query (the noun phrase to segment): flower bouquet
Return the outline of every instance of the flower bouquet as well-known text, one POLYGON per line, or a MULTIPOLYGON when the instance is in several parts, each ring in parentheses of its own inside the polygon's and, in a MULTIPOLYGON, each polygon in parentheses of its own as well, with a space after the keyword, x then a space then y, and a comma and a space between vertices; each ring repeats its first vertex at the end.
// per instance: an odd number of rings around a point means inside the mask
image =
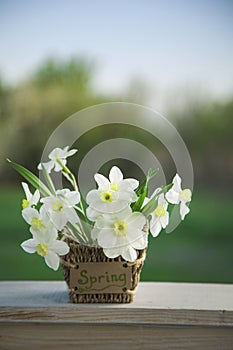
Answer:
POLYGON ((26 198, 22 200, 22 215, 24 219, 30 226, 31 238, 23 242, 21 246, 27 253, 35 253, 44 258, 47 265, 57 271, 60 261, 63 269, 64 276, 69 288, 71 301, 77 303, 91 302, 120 303, 131 302, 140 277, 141 270, 145 258, 149 232, 154 237, 158 236, 161 230, 165 228, 169 222, 168 204, 178 205, 182 221, 190 210, 188 205, 191 199, 191 190, 181 188, 181 178, 177 173, 171 184, 156 189, 148 199, 148 184, 151 178, 157 174, 158 170, 149 170, 146 178, 141 183, 133 178, 124 178, 120 169, 114 165, 110 170, 109 179, 97 172, 94 177, 98 187, 88 192, 85 202, 80 193, 76 179, 67 165, 67 157, 74 155, 78 150, 69 150, 68 146, 63 149, 55 148, 49 155, 49 162, 38 164, 38 169, 43 172, 44 182, 24 167, 8 160, 9 164, 16 170, 36 189, 32 194, 27 183, 22 183, 26 198), (60 172, 72 184, 72 190, 67 188, 56 189, 50 175, 51 171, 60 172))

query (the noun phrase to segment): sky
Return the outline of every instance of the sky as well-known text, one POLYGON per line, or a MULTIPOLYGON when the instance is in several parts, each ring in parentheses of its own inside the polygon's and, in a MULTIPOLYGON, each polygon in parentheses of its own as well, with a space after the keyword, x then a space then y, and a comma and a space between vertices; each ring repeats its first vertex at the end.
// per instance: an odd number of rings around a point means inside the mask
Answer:
POLYGON ((173 0, 123 0, 114 1, 106 0, 66 0, 37 1, 33 0, 0 0, 0 74, 9 83, 16 84, 27 76, 47 57, 55 57, 61 59, 67 59, 74 56, 86 57, 96 62, 96 73, 94 83, 97 88, 104 92, 117 93, 125 90, 128 85, 135 80, 144 81, 154 94, 162 96, 176 89, 193 89, 197 91, 203 90, 219 98, 233 95, 233 1, 229 0, 173 0))

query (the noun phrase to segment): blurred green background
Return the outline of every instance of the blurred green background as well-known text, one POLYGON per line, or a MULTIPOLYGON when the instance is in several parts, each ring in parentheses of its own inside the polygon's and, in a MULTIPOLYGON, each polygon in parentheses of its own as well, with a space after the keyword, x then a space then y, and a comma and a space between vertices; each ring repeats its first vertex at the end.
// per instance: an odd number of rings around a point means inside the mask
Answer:
MULTIPOLYGON (((21 217, 21 201, 24 196, 20 183, 22 179, 6 165, 5 159, 10 158, 37 173, 36 167, 39 161, 46 141, 57 126, 70 115, 86 107, 104 102, 121 101, 140 103, 150 107, 156 107, 174 124, 188 147, 193 162, 195 187, 191 204, 191 212, 172 234, 162 232, 155 240, 151 238, 141 279, 152 281, 169 281, 233 283, 233 203, 232 199, 233 157, 233 86, 229 84, 227 89, 215 89, 206 77, 211 73, 216 76, 217 85, 228 83, 233 71, 226 54, 230 44, 226 37, 226 32, 232 36, 233 31, 227 14, 232 12, 231 2, 223 1, 220 9, 215 1, 208 7, 206 2, 204 10, 190 0, 190 7, 185 6, 183 2, 175 1, 173 7, 167 3, 167 8, 159 1, 156 6, 151 2, 137 3, 133 9, 129 2, 111 6, 105 2, 100 2, 98 9, 107 23, 102 23, 103 28, 115 31, 112 35, 99 31, 94 18, 95 6, 88 1, 89 7, 82 2, 72 2, 65 10, 65 15, 72 14, 72 5, 76 9, 77 18, 83 14, 91 30, 93 41, 89 45, 94 48, 92 53, 83 54, 82 45, 79 40, 74 51, 71 41, 63 47, 65 54, 61 54, 55 44, 44 48, 39 41, 40 59, 35 61, 29 53, 36 45, 36 40, 28 43, 28 53, 25 68, 16 39, 24 40, 15 31, 12 37, 11 23, 16 15, 19 5, 13 1, 8 1, 8 8, 3 0, 1 15, 10 40, 5 39, 6 47, 14 45, 19 57, 11 52, 5 53, 0 61, 0 128, 1 132, 0 143, 0 226, 1 232, 0 259, 0 280, 53 280, 62 279, 61 271, 54 272, 48 268, 39 256, 25 253, 19 246, 21 242, 30 237, 27 225, 21 217), (120 40, 124 43, 124 38, 114 18, 114 11, 126 27, 136 30, 127 32, 128 38, 135 39, 140 19, 144 25, 150 13, 160 16, 160 21, 165 18, 165 13, 170 14, 170 26, 166 29, 176 37, 161 34, 160 49, 170 46, 173 53, 165 62, 156 56, 156 23, 150 21, 150 27, 144 27, 145 34, 152 35, 154 46, 133 46, 134 56, 144 50, 145 56, 133 73, 120 54, 124 51, 130 52, 131 48, 127 41, 115 53, 112 65, 105 72, 105 88, 96 82, 101 74, 95 41, 104 33, 111 41, 109 48, 120 40), (186 59, 192 32, 198 29, 197 22, 187 23, 189 14, 192 18, 211 22, 211 17, 217 26, 208 40, 220 40, 224 37, 225 43, 220 62, 213 63, 211 49, 203 58, 203 69, 199 71, 198 80, 192 78, 198 75, 197 70, 191 78, 189 72, 193 70, 191 61, 184 69, 177 72, 188 80, 173 80, 177 67, 173 57, 179 55, 181 62, 186 59), (123 74, 128 73, 116 90, 108 88, 122 68, 123 74), (155 71, 143 73, 151 54, 154 58, 154 65, 159 67, 158 79, 155 71), (182 7, 184 15, 178 33, 175 29, 179 18, 171 15, 179 13, 182 7), (163 75, 166 82, 166 93, 159 99, 164 87, 159 78, 163 79, 163 75), (174 39, 178 40, 180 34, 184 45, 173 46, 174 39), (21 76, 12 67, 20 67, 20 62, 25 74, 21 76), (225 27, 220 31, 216 19, 225 23, 225 27), (215 69, 219 63, 222 68, 220 76, 215 69), (205 82, 204 93, 197 81, 205 82), (155 91, 151 85, 154 79, 157 83, 155 91), (223 69, 224 63, 230 69, 223 69), (185 36, 188 29, 190 38, 185 36), (115 75, 110 73, 115 67, 115 75), (206 62, 212 62, 209 67, 206 62), (119 16, 123 12, 123 19, 119 16)), ((106 131, 104 126, 87 134, 77 142, 79 157, 70 162, 75 173, 86 152, 103 140, 113 137, 124 137, 125 130, 120 127, 106 131)), ((164 167, 165 173, 170 180, 175 171, 174 166, 163 150, 163 146, 143 131, 127 129, 127 132, 136 140, 152 150, 164 167)), ((22 0, 21 7, 30 10, 35 21, 32 31, 41 28, 37 17, 45 12, 47 5, 36 3, 36 9, 32 9, 28 2, 22 0)), ((62 4, 58 1, 57 8, 52 1, 57 18, 48 23, 46 28, 53 28, 56 22, 59 26, 58 15, 62 15, 62 4)), ((24 18, 28 30, 31 22, 22 10, 18 14, 22 21, 16 22, 21 34, 27 36, 26 32, 20 31, 24 18)), ((200 42, 196 42, 196 56, 200 56, 204 44, 200 37, 200 42)), ((124 173, 131 177, 132 165, 124 162, 124 173)), ((70 24, 69 40, 80 33, 70 24)), ((114 56, 103 58, 103 66, 107 66, 114 56)), ((109 163, 101 169, 106 175, 109 169, 109 163)), ((141 179, 142 174, 134 172, 134 177, 141 179)), ((207 35, 208 26, 202 32, 207 35)), ((139 31, 143 39, 143 27, 139 31)))

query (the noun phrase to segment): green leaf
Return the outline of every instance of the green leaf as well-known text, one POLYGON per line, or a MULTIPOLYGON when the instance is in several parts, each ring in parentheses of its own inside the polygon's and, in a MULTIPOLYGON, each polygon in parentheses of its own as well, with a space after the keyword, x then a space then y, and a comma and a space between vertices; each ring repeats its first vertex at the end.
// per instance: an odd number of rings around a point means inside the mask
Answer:
POLYGON ((141 212, 146 216, 147 216, 151 213, 156 209, 158 203, 157 199, 159 195, 166 192, 171 188, 172 188, 173 184, 169 184, 165 186, 148 202, 142 210, 141 212))
POLYGON ((155 210, 158 204, 158 202, 157 197, 153 197, 146 205, 142 210, 142 212, 146 217, 155 210))
POLYGON ((51 195, 50 191, 49 190, 43 183, 40 179, 31 172, 22 166, 13 162, 8 159, 7 158, 7 163, 21 175, 35 188, 38 189, 43 196, 47 196, 51 195))
POLYGON ((151 169, 148 170, 148 174, 147 176, 140 185, 136 191, 136 193, 138 196, 144 192, 145 191, 145 187, 147 187, 150 180, 152 178, 158 173, 159 169, 160 168, 157 168, 153 170, 151 169))
POLYGON ((148 188, 148 184, 151 178, 152 178, 158 173, 159 169, 158 168, 153 170, 151 169, 148 170, 148 174, 136 191, 136 193, 139 197, 137 201, 132 205, 132 210, 134 211, 138 211, 140 210, 142 206, 144 201, 147 194, 148 188))

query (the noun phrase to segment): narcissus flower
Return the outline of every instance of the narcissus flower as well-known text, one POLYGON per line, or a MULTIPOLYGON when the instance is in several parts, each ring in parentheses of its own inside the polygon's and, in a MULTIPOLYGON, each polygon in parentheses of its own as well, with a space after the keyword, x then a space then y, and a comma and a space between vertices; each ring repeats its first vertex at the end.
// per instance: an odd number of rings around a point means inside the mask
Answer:
POLYGON ((115 166, 111 168, 109 175, 109 180, 104 176, 100 174, 95 174, 95 179, 98 185, 98 190, 91 190, 87 195, 86 199, 91 209, 89 209, 90 213, 87 212, 87 216, 89 213, 90 219, 96 217, 101 213, 108 214, 116 213, 122 210, 128 206, 128 204, 137 200, 137 196, 134 191, 138 186, 139 182, 137 180, 129 178, 127 179, 123 179, 123 175, 121 171, 118 167, 115 166))
MULTIPOLYGON (((156 208, 151 214, 150 227, 150 231, 153 237, 157 237, 161 230, 161 229, 166 227, 168 225, 169 221, 169 214, 167 210, 168 204, 166 200, 165 199, 164 194, 160 194, 158 197, 158 204, 156 208)), ((154 195, 159 192, 162 188, 158 188, 155 192, 154 195)))
POLYGON ((166 193, 165 197, 169 203, 174 204, 179 204, 180 202, 180 215, 182 220, 184 220, 184 218, 190 211, 189 207, 185 204, 190 202, 192 193, 190 189, 183 189, 182 191, 181 184, 181 180, 180 175, 176 174, 172 182, 173 182, 173 187, 166 193))
POLYGON ((68 189, 64 189, 60 190, 57 190, 55 196, 51 196, 40 199, 42 203, 44 203, 46 209, 51 221, 55 226, 58 230, 62 230, 68 221, 73 224, 79 222, 79 218, 74 208, 76 204, 78 204, 80 200, 80 195, 78 191, 71 191, 68 189))
POLYGON ((92 232, 92 238, 97 240, 98 244, 102 247, 104 252, 106 256, 110 258, 114 258, 121 255, 125 260, 133 262, 137 257, 136 249, 143 249, 147 246, 148 240, 148 233, 143 231, 146 223, 146 219, 144 215, 138 212, 132 213, 131 209, 127 207, 127 209, 118 214, 112 215, 104 215, 96 220, 94 228, 92 232))
POLYGON ((22 209, 24 209, 37 205, 38 202, 40 198, 40 193, 38 189, 32 194, 29 189, 29 187, 27 183, 22 182, 22 186, 24 190, 26 197, 26 199, 23 199, 22 202, 22 209))
POLYGON ((25 241, 20 246, 27 252, 32 254, 36 252, 39 255, 45 258, 45 261, 48 266, 54 270, 57 270, 59 266, 59 256, 66 255, 69 251, 69 246, 64 242, 56 239, 57 237, 57 232, 55 228, 51 230, 46 230, 38 233, 34 232, 33 238, 25 241))
POLYGON ((58 172, 62 170, 62 166, 58 163, 58 159, 61 164, 63 165, 66 165, 67 161, 66 158, 75 154, 78 151, 75 149, 71 150, 67 150, 69 149, 69 146, 64 147, 64 149, 59 148, 55 148, 49 155, 48 157, 50 160, 49 162, 41 163, 38 165, 38 169, 41 170, 42 170, 42 163, 49 174, 53 168, 54 170, 54 171, 58 172))
POLYGON ((30 225, 30 229, 31 233, 42 231, 45 229, 51 229, 53 225, 52 224, 49 217, 47 210, 46 210, 44 205, 42 205, 39 211, 34 208, 27 208, 22 211, 22 215, 25 221, 30 225))

